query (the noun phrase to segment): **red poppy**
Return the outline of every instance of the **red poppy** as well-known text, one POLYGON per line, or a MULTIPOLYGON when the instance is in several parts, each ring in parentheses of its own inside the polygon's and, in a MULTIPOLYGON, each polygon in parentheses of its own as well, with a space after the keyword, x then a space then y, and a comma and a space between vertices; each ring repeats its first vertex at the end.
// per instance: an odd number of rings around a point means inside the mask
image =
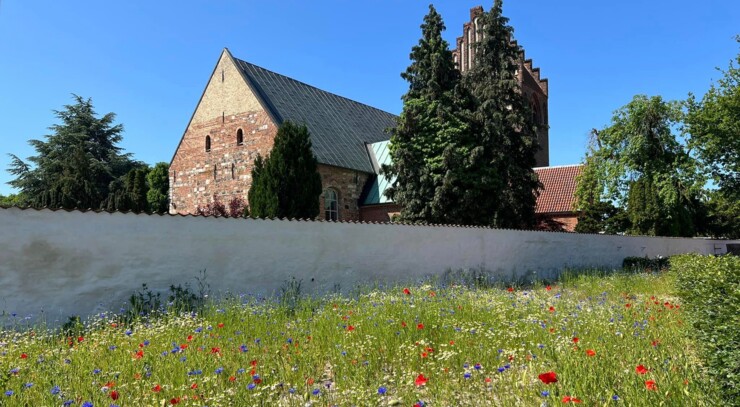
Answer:
POLYGON ((230 376, 229 379, 230 382, 234 382, 236 379, 236 377, 234 376, 230 376))
POLYGON ((555 312, 555 310, 554 306, 550 306, 549 309, 550 312, 555 312))
POLYGON ((262 379, 258 377, 258 378, 253 379, 253 382, 256 384, 258 384, 262 383, 262 379))
POLYGON ((113 400, 117 400, 119 397, 119 393, 115 390, 110 393, 110 398, 113 400))
POLYGON ((170 404, 174 405, 179 403, 181 399, 179 398, 181 397, 175 397, 177 398, 173 398, 170 400, 170 404))
POLYGON ((415 380, 415 384, 417 387, 424 386, 427 382, 428 380, 423 374, 419 374, 415 380))
POLYGON ((453 341, 449 341, 449 344, 452 346, 454 346, 455 342, 453 341))
POLYGON ((187 338, 187 341, 191 341, 193 340, 193 336, 191 335, 190 334, 187 338))
POLYGON ((77 339, 79 344, 79 342, 82 342, 84 341, 84 337, 83 336, 79 336, 77 339))
POLYGON ((155 385, 152 389, 153 392, 160 392, 162 388, 161 387, 158 383, 157 385, 155 385))
POLYGON ((419 323, 418 325, 417 323, 417 329, 421 330, 425 328, 424 327, 423 323, 419 323))
POLYGON ((626 305, 625 303, 625 307, 630 308, 631 307, 631 303, 627 303, 626 305))
POLYGON ((488 378, 485 378, 485 382, 487 383, 491 383, 492 379, 490 377, 486 377, 488 378))
POLYGON ((115 382, 111 381, 110 381, 105 384, 105 387, 111 388, 115 387, 115 382))
POLYGON ((355 330, 355 327, 351 325, 350 325, 346 327, 347 331, 351 332, 351 331, 355 330))
POLYGON ((651 380, 647 380, 649 381, 645 381, 645 383, 646 389, 651 390, 657 390, 657 386, 655 381, 651 380))
POLYGON ((218 323, 217 326, 218 328, 222 328, 224 327, 224 323, 218 323))
POLYGON ((406 295, 410 295, 411 293, 411 292, 408 288, 404 288, 403 291, 404 294, 406 295))
POLYGON ((550 372, 543 373, 538 376, 541 381, 545 384, 549 384, 558 382, 557 376, 555 372, 554 371, 550 371, 550 372))
POLYGON ((406 328, 407 326, 406 322, 403 322, 402 320, 401 324, 403 328, 406 328))
POLYGON ((547 285, 546 288, 547 291, 551 291, 552 287, 549 285, 547 285))
POLYGON ((209 353, 216 354, 220 354, 220 348, 216 347, 212 347, 211 352, 209 353))
POLYGON ((589 357, 597 355, 595 351, 591 349, 587 349, 585 352, 589 357))
POLYGON ((186 344, 181 344, 180 347, 180 349, 184 349, 188 348, 188 345, 186 344))
POLYGON ((577 337, 573 337, 572 340, 572 342, 577 344, 578 343, 580 339, 577 337))
POLYGON ((426 358, 428 355, 428 353, 426 352, 422 352, 421 355, 422 358, 426 358))
POLYGON ((144 355, 144 354, 143 350, 139 350, 134 354, 134 358, 137 359, 141 359, 144 355))
POLYGON ((251 362, 250 360, 250 365, 254 367, 255 365, 256 367, 258 363, 257 360, 252 360, 251 362))
POLYGON ((565 403, 580 403, 583 402, 579 399, 575 397, 568 396, 564 396, 562 399, 562 402, 565 403))
POLYGON ((312 378, 308 378, 307 381, 307 383, 309 386, 314 384, 314 379, 312 378))
POLYGON ((508 292, 512 292, 515 290, 511 287, 508 287, 507 290, 508 292))
POLYGON ((657 340, 655 340, 651 342, 651 345, 654 347, 658 346, 661 343, 657 340))
POLYGON ((21 359, 27 359, 28 357, 28 355, 24 353, 23 352, 20 356, 21 359))
POLYGON ((642 365, 638 365, 635 369, 636 373, 642 375, 647 373, 648 371, 649 373, 649 369, 648 369, 642 365))
POLYGON ((430 297, 435 297, 436 295, 437 294, 433 291, 430 291, 429 294, 430 297))
POLYGON ((197 383, 193 383, 192 385, 191 383, 190 389, 196 389, 198 387, 197 383))

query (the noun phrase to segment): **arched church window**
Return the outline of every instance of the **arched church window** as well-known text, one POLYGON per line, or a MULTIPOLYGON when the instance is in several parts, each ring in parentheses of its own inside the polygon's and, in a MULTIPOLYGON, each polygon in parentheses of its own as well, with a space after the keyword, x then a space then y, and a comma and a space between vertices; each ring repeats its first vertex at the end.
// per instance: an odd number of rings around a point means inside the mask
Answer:
POLYGON ((207 135, 205 141, 205 150, 206 152, 210 152, 211 150, 211 139, 209 135, 207 135))
POLYGON ((242 129, 238 129, 237 132, 236 137, 237 145, 243 145, 243 133, 242 129))
POLYGON ((336 191, 330 188, 325 191, 324 196, 324 200, 325 220, 338 221, 338 195, 336 191))

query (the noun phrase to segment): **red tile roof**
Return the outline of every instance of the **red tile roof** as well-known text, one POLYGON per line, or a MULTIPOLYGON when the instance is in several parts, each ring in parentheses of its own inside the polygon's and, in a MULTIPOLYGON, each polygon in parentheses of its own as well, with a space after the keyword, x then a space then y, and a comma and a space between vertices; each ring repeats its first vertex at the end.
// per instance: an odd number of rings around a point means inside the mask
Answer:
POLYGON ((583 165, 580 164, 576 165, 547 167, 539 167, 534 169, 544 187, 537 200, 536 209, 536 214, 548 213, 573 212, 575 200, 576 180, 577 175, 581 173, 583 165))

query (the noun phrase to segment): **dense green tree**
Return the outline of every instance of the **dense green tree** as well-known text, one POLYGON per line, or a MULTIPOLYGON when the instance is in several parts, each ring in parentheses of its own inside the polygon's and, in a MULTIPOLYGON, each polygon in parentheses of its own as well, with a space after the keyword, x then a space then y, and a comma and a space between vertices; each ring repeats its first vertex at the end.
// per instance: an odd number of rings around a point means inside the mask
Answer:
MULTIPOLYGON (((728 199, 740 199, 740 53, 726 71, 723 71, 723 77, 709 89, 700 102, 691 94, 687 102, 688 112, 686 120, 686 131, 690 134, 689 145, 694 148, 704 163, 709 169, 715 181, 728 199)), ((740 35, 736 39, 740 44, 740 35)))
POLYGON ((0 206, 10 207, 13 206, 17 206, 22 207, 27 206, 27 200, 21 192, 20 194, 0 195, 0 206))
POLYGON ((74 95, 74 104, 66 105, 63 110, 53 112, 61 122, 50 127, 52 133, 45 136, 45 140, 29 140, 37 154, 28 158, 28 163, 11 154, 12 161, 8 171, 17 178, 8 183, 22 192, 30 204, 37 207, 92 208, 100 208, 108 196, 111 183, 137 165, 130 157, 130 154, 122 154, 122 149, 116 145, 121 141, 123 128, 121 124, 114 125, 115 114, 109 113, 100 118, 96 116, 91 100, 74 95))
POLYGON ((496 0, 491 10, 481 16, 480 23, 482 36, 476 50, 474 67, 465 77, 465 81, 475 100, 473 137, 460 142, 467 154, 463 159, 469 170, 464 178, 465 201, 466 209, 478 222, 498 227, 525 228, 534 226, 537 191, 542 187, 533 168, 536 164, 535 155, 539 148, 534 120, 529 105, 519 85, 517 74, 521 60, 521 47, 512 42, 513 30, 502 13, 502 0, 496 0))
POLYGON ((682 121, 683 115, 680 103, 664 101, 661 97, 649 97, 638 95, 629 103, 615 112, 611 125, 600 131, 594 131, 587 151, 585 172, 579 179, 577 194, 578 207, 582 211, 594 210, 605 202, 626 209, 630 223, 628 232, 636 234, 680 236, 690 236, 695 234, 700 192, 704 182, 696 162, 688 152, 686 145, 674 131, 682 121))
POLYGON ((307 128, 303 125, 297 125, 287 121, 279 127, 272 150, 266 160, 259 156, 255 161, 252 173, 252 186, 248 194, 249 208, 252 216, 261 217, 295 218, 310 219, 316 218, 319 213, 319 200, 322 190, 321 179, 317 169, 318 164, 312 150, 310 136, 307 128))
POLYGON ((146 197, 150 211, 156 213, 165 213, 168 211, 169 195, 169 163, 161 162, 155 165, 147 175, 147 181, 149 188, 146 197))
POLYGON ((110 211, 124 211, 145 212, 149 211, 147 196, 149 188, 147 182, 147 177, 150 170, 145 164, 132 169, 124 176, 113 181, 109 187, 110 191, 108 197, 104 202, 103 207, 110 211))
POLYGON ((390 150, 392 165, 384 167, 384 171, 394 182, 387 191, 388 196, 402 207, 401 217, 403 221, 435 223, 461 223, 457 208, 460 200, 460 185, 452 175, 458 162, 454 159, 455 143, 469 129, 459 107, 460 73, 456 68, 448 43, 441 37, 445 27, 440 13, 431 5, 421 27, 422 37, 412 49, 410 56, 411 64, 401 76, 409 83, 409 89, 403 97, 404 107, 392 132, 390 150))

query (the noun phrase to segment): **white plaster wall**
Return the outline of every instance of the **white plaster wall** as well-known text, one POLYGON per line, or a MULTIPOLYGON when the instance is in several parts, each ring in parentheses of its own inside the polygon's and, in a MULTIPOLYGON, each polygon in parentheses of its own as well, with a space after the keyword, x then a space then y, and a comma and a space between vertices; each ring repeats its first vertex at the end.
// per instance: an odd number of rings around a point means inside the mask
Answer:
POLYGON ((66 321, 69 315, 88 315, 106 310, 118 310, 143 283, 164 293, 171 284, 194 283, 199 270, 207 269, 207 278, 214 293, 271 295, 293 276, 302 280, 307 293, 328 292, 338 283, 344 291, 359 284, 404 282, 441 274, 450 269, 483 267, 501 278, 521 277, 535 271, 539 277, 552 277, 567 267, 619 267, 625 256, 664 256, 689 252, 724 254, 728 241, 694 239, 607 236, 472 228, 255 220, 59 211, 0 209, 0 314, 17 313, 19 318, 31 315, 33 320, 42 319, 53 324, 66 321))

